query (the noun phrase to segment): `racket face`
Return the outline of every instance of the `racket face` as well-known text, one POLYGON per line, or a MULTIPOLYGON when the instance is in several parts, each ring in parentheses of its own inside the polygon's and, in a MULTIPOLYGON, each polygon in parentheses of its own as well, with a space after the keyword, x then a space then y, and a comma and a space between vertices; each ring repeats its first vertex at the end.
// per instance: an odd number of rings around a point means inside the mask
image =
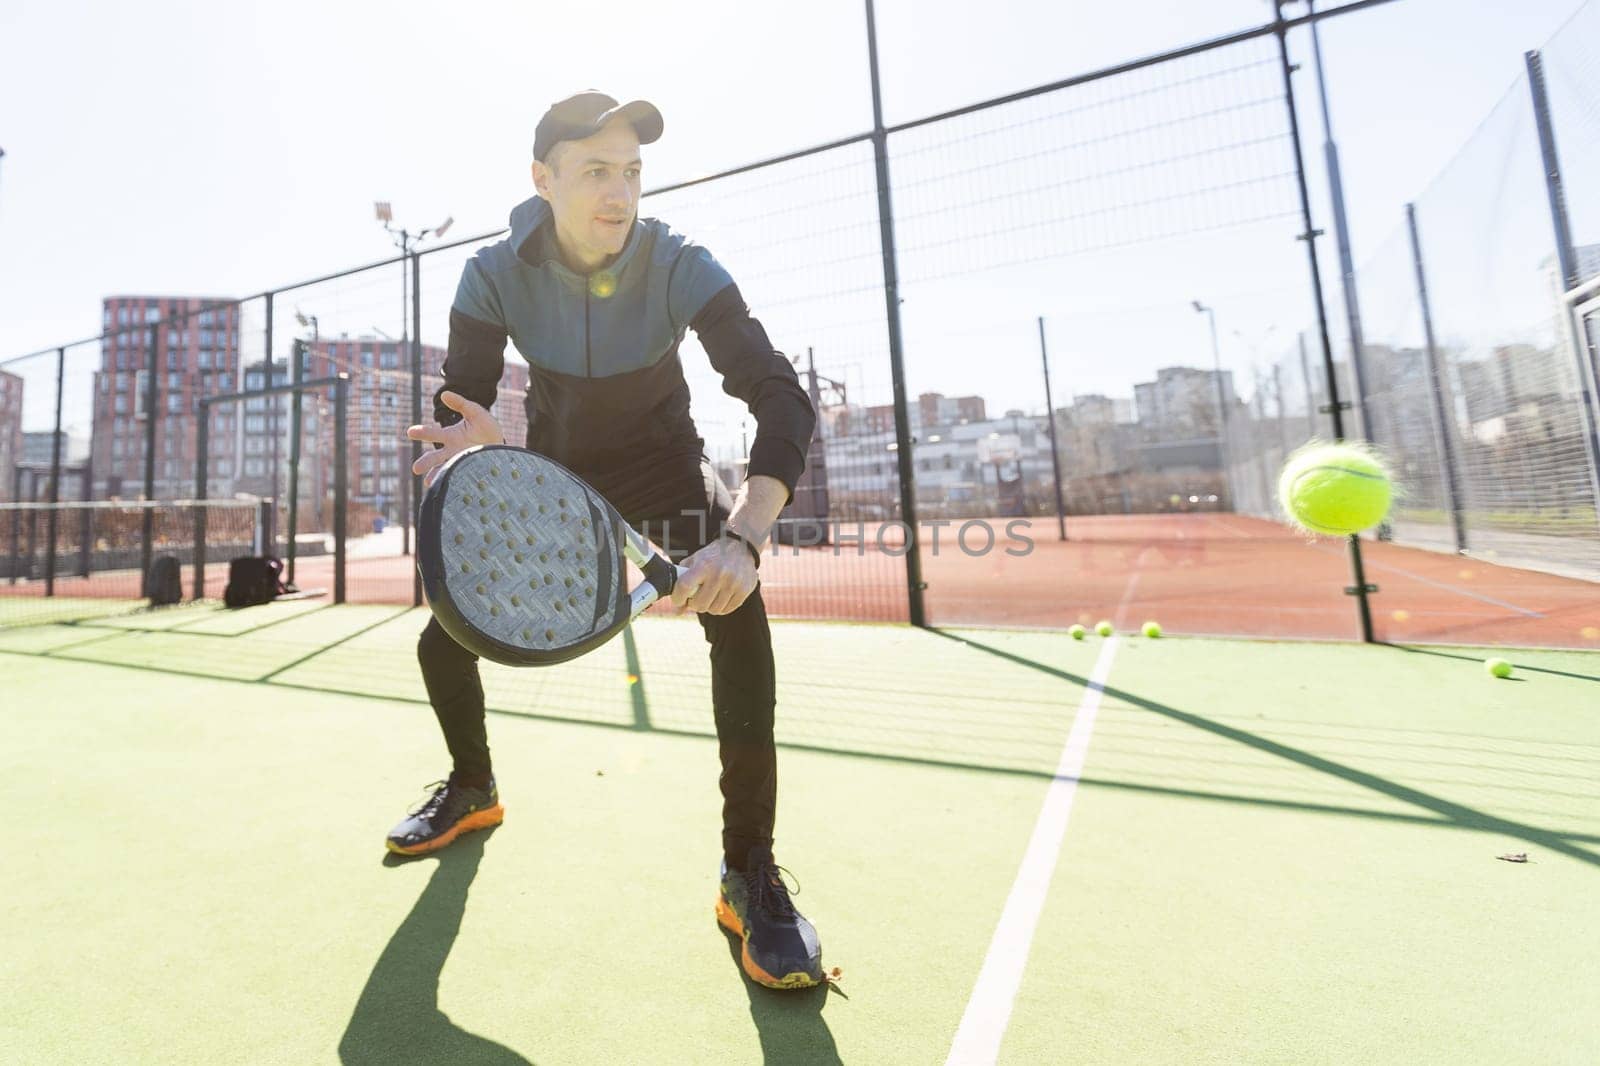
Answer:
POLYGON ((465 648, 493 661, 512 666, 550 665, 576 657, 609 639, 629 621, 621 519, 606 500, 564 467, 536 453, 506 446, 485 446, 464 452, 451 461, 425 492, 418 532, 418 563, 429 602, 442 627, 465 648))

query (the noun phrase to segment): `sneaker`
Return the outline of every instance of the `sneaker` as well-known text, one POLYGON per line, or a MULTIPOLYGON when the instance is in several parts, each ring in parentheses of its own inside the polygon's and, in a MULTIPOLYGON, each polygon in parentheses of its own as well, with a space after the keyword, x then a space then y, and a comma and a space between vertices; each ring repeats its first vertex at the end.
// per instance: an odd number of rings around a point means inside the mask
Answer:
POLYGON ((426 800, 389 832, 386 842, 388 850, 403 855, 418 855, 444 848, 463 833, 499 825, 504 815, 493 780, 483 789, 457 784, 451 779, 426 786, 433 791, 426 800))
POLYGON ((764 986, 779 989, 809 988, 823 982, 819 939, 813 925, 796 910, 768 846, 758 845, 751 847, 744 872, 729 870, 725 860, 722 866, 720 892, 716 907, 718 923, 742 939, 742 967, 751 979, 764 986))

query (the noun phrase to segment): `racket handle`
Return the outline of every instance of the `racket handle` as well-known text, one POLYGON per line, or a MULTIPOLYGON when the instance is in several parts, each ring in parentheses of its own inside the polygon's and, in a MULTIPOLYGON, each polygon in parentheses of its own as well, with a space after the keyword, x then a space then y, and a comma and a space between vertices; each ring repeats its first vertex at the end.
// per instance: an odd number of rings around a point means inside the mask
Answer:
POLYGON ((652 604, 670 595, 679 579, 686 573, 684 568, 676 566, 662 556, 653 552, 641 568, 645 579, 631 592, 630 618, 635 618, 652 604))

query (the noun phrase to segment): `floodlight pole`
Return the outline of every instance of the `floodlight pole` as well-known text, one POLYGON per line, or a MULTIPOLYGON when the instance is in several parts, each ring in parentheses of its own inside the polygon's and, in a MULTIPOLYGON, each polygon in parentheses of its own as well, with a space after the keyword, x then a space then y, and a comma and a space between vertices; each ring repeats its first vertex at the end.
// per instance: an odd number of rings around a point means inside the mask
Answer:
MULTIPOLYGON (((440 237, 452 226, 454 216, 449 216, 440 224, 414 233, 392 224, 392 210, 389 202, 377 202, 375 206, 377 218, 402 252, 402 332, 398 352, 408 352, 412 373, 412 411, 414 420, 421 421, 421 389, 420 304, 417 309, 416 338, 410 339, 411 316, 408 312, 408 288, 411 300, 420 300, 420 268, 415 248, 429 236, 440 237), (408 273, 412 275, 413 283, 408 284, 408 273)), ((402 475, 401 484, 406 487, 402 521, 402 554, 410 556, 412 529, 419 517, 421 488, 420 477, 402 475)), ((412 441, 409 449, 411 461, 406 472, 421 457, 421 441, 412 441)), ((414 578, 414 605, 421 605, 420 572, 414 578)), ((382 475, 381 456, 375 475, 381 483, 382 475)))
POLYGON ((1208 317, 1213 355, 1215 388, 1218 408, 1218 435, 1219 461, 1222 467, 1223 487, 1226 497, 1226 506, 1231 509, 1234 504, 1234 494, 1232 490, 1230 452, 1228 441, 1230 426, 1214 309, 1198 300, 1192 300, 1191 304, 1195 311, 1208 317))

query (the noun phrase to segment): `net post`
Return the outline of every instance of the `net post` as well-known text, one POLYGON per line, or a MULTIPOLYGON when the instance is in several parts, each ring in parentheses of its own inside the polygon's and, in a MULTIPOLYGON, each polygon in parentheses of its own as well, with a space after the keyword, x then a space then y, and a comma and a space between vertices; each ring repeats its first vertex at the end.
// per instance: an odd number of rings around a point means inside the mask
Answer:
POLYGON ((207 545, 206 541, 208 472, 209 426, 211 407, 209 399, 202 397, 197 404, 198 418, 196 448, 196 479, 195 498, 198 502, 194 522, 193 599, 200 602, 204 597, 207 545))
POLYGON ((348 374, 340 373, 335 385, 335 458, 334 495, 334 604, 344 604, 346 597, 346 508, 348 475, 347 438, 347 422, 348 374))
MULTIPOLYGON (((146 359, 147 377, 145 402, 146 412, 145 452, 143 498, 146 503, 154 503, 154 490, 159 391, 159 351, 162 322, 158 321, 150 326, 146 359)), ((149 595, 148 578, 153 552, 153 533, 154 509, 148 506, 143 509, 141 532, 141 558, 140 577, 142 596, 149 595)))
POLYGON ((1435 426, 1448 495, 1457 552, 1466 552, 1468 544, 1460 487, 1449 429, 1449 423, 1445 402, 1445 389, 1431 316, 1431 309, 1413 203, 1407 203, 1406 216, 1427 353, 1435 426))
MULTIPOLYGON (((412 378, 412 424, 420 424, 422 420, 422 357, 420 291, 420 253, 413 252, 411 256, 412 346, 411 360, 412 378)), ((401 474, 411 478, 411 506, 408 521, 412 529, 417 529, 420 519, 422 488, 420 475, 411 474, 409 468, 401 474)), ((423 602, 420 570, 413 565, 413 607, 420 607, 423 602)), ((409 448, 412 465, 421 457, 421 441, 412 441, 409 448)))
POLYGON ((63 400, 65 347, 56 349, 56 391, 49 488, 49 502, 52 506, 49 510, 47 522, 47 540, 45 569, 46 597, 54 597, 58 524, 58 507, 60 496, 63 400))
POLYGON ((299 493, 299 475, 303 413, 301 384, 303 380, 306 342, 296 337, 291 345, 291 382, 294 387, 291 393, 289 475, 286 562, 288 584, 294 584, 295 580, 299 493))

